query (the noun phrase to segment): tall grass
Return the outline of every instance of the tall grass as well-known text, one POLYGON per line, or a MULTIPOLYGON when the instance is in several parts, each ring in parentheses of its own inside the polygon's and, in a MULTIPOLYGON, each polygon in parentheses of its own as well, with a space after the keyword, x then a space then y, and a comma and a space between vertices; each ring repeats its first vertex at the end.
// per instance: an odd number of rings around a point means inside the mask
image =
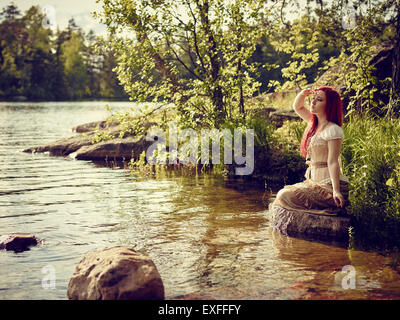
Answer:
POLYGON ((345 138, 343 143, 342 156, 344 173, 350 178, 350 189, 349 196, 351 204, 351 212, 353 219, 355 244, 371 247, 388 247, 400 246, 400 139, 400 119, 374 119, 369 117, 361 119, 353 119, 344 126, 345 138))

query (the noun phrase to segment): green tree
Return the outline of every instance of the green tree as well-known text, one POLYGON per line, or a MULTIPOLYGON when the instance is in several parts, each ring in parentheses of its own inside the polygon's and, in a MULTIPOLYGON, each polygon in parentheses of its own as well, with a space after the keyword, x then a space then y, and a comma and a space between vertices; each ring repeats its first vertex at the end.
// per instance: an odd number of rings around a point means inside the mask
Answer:
POLYGON ((112 47, 108 44, 113 41, 110 39, 105 40, 103 39, 98 39, 96 46, 96 50, 101 58, 101 62, 99 74, 100 95, 105 98, 109 98, 126 99, 129 97, 124 90, 124 88, 119 82, 118 76, 114 70, 117 66, 116 54, 112 47))
POLYGON ((54 62, 54 56, 52 52, 53 43, 51 42, 52 32, 50 29, 43 27, 42 23, 44 16, 39 6, 33 6, 28 9, 22 18, 28 39, 22 55, 24 60, 22 65, 20 66, 23 75, 20 79, 23 81, 24 95, 32 99, 50 100, 55 99, 52 90, 52 83, 54 76, 54 72, 53 68, 54 62))
POLYGON ((4 8, 0 14, 0 17, 5 20, 11 21, 15 21, 21 14, 19 10, 16 6, 14 2, 11 2, 11 4, 4 8))
POLYGON ((61 61, 63 62, 66 79, 69 91, 69 95, 71 99, 82 99, 86 95, 87 83, 88 82, 86 68, 82 54, 83 49, 84 45, 80 33, 73 33, 70 39, 64 42, 61 46, 61 61))
POLYGON ((23 89, 21 80, 22 74, 20 67, 23 63, 24 58, 23 57, 25 45, 28 37, 24 27, 23 21, 19 18, 20 14, 14 3, 12 3, 3 9, 0 15, 3 20, 0 25, 0 94, 5 97, 18 95, 22 94, 23 89))
POLYGON ((100 85, 101 79, 100 75, 101 67, 101 56, 96 53, 96 49, 97 37, 92 29, 85 37, 85 42, 83 54, 84 61, 86 66, 88 83, 87 84, 88 88, 87 93, 90 97, 100 97, 100 85))
POLYGON ((246 99, 252 96, 260 85, 250 74, 257 72, 258 65, 254 62, 249 63, 249 59, 255 50, 255 40, 260 38, 263 32, 262 21, 268 14, 264 1, 248 1, 240 0, 230 1, 216 0, 176 1, 168 0, 136 1, 120 0, 116 1, 102 0, 103 12, 96 14, 107 26, 111 34, 132 29, 131 37, 113 39, 112 45, 117 54, 117 71, 119 79, 132 99, 139 101, 172 101, 176 106, 180 115, 186 120, 202 118, 218 128, 226 118, 244 117, 246 99), (156 75, 163 80, 158 82, 156 75), (186 70, 186 75, 182 74, 182 70, 186 70))
POLYGON ((400 111, 400 3, 398 0, 395 4, 395 9, 396 15, 394 21, 396 27, 395 36, 393 58, 393 64, 392 62, 393 68, 392 72, 391 93, 392 93, 391 98, 390 104, 388 112, 389 115, 393 113, 398 114, 400 111))

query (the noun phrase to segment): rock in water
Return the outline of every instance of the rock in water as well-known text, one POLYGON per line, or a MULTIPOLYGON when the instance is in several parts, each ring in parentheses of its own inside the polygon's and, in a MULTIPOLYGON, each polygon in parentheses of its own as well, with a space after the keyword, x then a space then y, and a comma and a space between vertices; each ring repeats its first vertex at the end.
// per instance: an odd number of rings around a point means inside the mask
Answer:
POLYGON ((154 142, 147 141, 142 135, 137 137, 131 137, 120 139, 115 139, 108 141, 101 142, 93 145, 84 146, 77 151, 73 156, 78 160, 121 160, 138 159, 143 151, 146 151, 147 149, 154 142))
POLYGON ((86 136, 86 137, 78 135, 73 137, 61 139, 46 145, 35 147, 33 147, 23 150, 23 152, 32 153, 40 153, 49 152, 51 156, 66 156, 76 151, 82 147, 88 145, 92 145, 92 141, 93 135, 86 136))
POLYGON ((21 252, 29 249, 30 246, 34 246, 38 244, 38 240, 35 236, 27 234, 9 234, 11 235, 6 235, 0 236, 0 249, 3 249, 12 251, 17 252, 21 252))
POLYGON ((318 240, 331 241, 345 242, 348 240, 348 236, 350 224, 350 216, 337 216, 321 215, 290 211, 278 206, 273 206, 271 205, 269 209, 269 215, 271 226, 289 236, 302 237, 318 240))
POLYGON ((132 248, 117 246, 88 253, 78 264, 74 273, 69 282, 67 293, 69 299, 74 300, 160 300, 165 298, 163 282, 154 263, 149 257, 138 254, 132 248))

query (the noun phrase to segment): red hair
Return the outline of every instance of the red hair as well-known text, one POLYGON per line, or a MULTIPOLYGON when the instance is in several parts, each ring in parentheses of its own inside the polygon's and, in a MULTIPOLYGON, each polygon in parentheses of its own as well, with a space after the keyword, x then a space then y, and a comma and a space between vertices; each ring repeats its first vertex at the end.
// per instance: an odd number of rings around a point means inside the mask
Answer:
MULTIPOLYGON (((335 123, 341 127, 343 123, 343 119, 342 102, 340 95, 336 90, 331 87, 327 86, 323 86, 315 90, 317 91, 320 90, 325 93, 326 101, 325 111, 326 115, 327 121, 335 123)), ((318 123, 318 119, 316 115, 312 113, 312 120, 311 125, 308 126, 304 132, 300 146, 300 150, 303 157, 306 158, 307 154, 307 148, 308 142, 315 133, 318 123)))

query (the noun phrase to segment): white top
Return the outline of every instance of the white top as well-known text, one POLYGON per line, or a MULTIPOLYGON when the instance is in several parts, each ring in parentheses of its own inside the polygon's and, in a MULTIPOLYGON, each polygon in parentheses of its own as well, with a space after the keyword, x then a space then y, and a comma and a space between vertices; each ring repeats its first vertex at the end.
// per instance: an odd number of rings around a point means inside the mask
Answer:
POLYGON ((343 130, 341 127, 334 123, 332 123, 320 133, 320 137, 325 140, 340 139, 344 140, 344 135, 343 130))
MULTIPOLYGON (((310 157, 313 162, 322 162, 326 163, 328 160, 328 141, 334 139, 344 139, 344 135, 343 130, 340 126, 334 123, 329 123, 322 131, 312 137, 309 144, 307 151, 307 157, 310 157)), ((329 172, 328 167, 317 167, 313 168, 310 168, 310 175, 311 179, 317 182, 325 182, 330 181, 330 176, 329 172)), ((347 176, 346 178, 343 174, 341 169, 340 180, 348 181, 347 176)), ((340 156, 339 156, 338 160, 340 168, 342 167, 340 156)), ((306 171, 306 179, 308 173, 306 171)))

